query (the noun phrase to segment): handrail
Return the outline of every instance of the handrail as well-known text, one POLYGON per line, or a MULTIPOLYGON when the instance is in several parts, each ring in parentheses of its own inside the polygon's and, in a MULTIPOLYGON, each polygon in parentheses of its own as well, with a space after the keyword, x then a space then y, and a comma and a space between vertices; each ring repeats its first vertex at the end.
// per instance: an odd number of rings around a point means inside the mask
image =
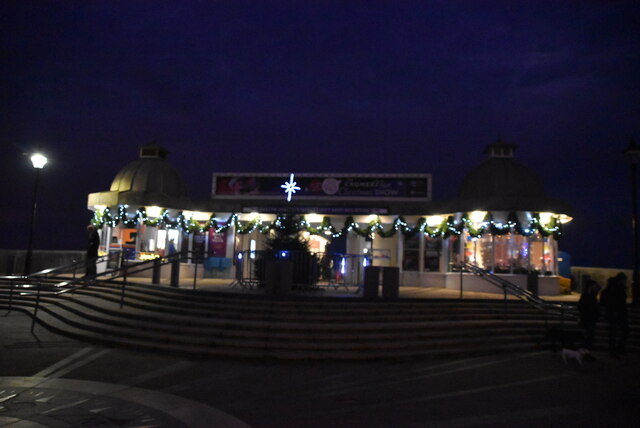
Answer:
MULTIPOLYGON (((81 288, 86 288, 89 284, 86 277, 67 279, 56 284, 43 284, 42 281, 48 273, 59 271, 65 267, 73 266, 74 263, 64 266, 48 269, 29 276, 0 276, 0 281, 9 281, 9 312, 13 307, 13 297, 16 291, 22 295, 27 294, 36 294, 36 300, 33 315, 32 332, 40 304, 41 294, 44 293, 54 297, 81 288)), ((137 263, 131 266, 127 266, 121 263, 121 266, 115 269, 101 273, 95 276, 113 275, 111 280, 121 277, 123 279, 121 292, 120 307, 124 304, 125 291, 127 280, 127 275, 141 272, 158 267, 158 258, 146 261, 137 263), (131 267, 135 270, 130 271, 131 267)), ((196 251, 184 251, 161 258, 159 264, 162 265, 181 261, 190 256, 199 255, 200 253, 196 251)))
POLYGON ((166 265, 176 261, 180 261, 188 258, 190 255, 199 254, 198 252, 186 250, 181 252, 177 252, 173 254, 144 261, 137 262, 134 264, 126 266, 123 264, 119 267, 110 270, 106 270, 96 276, 110 276, 109 280, 113 280, 131 275, 153 269, 158 260, 160 260, 160 265, 166 265))
MULTIPOLYGON (((146 270, 153 269, 157 259, 138 262, 134 265, 126 266, 122 265, 113 269, 102 272, 95 276, 98 277, 110 276, 111 280, 146 271, 146 270)), ((61 272, 71 267, 84 264, 87 260, 80 260, 60 266, 50 268, 28 275, 18 275, 0 276, 0 280, 14 281, 19 280, 19 281, 40 280, 47 277, 52 273, 61 272)), ((68 291, 75 285, 87 283, 85 277, 72 278, 74 279, 66 279, 53 286, 60 290, 59 294, 68 291)), ((161 265, 165 265, 177 260, 182 260, 189 257, 190 254, 197 254, 197 252, 191 251, 183 251, 164 257, 158 258, 162 260, 161 265)), ((101 256, 97 259, 97 263, 103 261, 109 256, 101 256)), ((37 286, 30 286, 30 288, 37 288, 37 286)), ((55 279, 54 275, 49 279, 55 279)))
POLYGON ((38 272, 32 273, 28 275, 4 275, 0 276, 0 280, 4 280, 37 278, 46 277, 51 273, 56 272, 70 268, 84 263, 84 261, 78 261, 74 260, 73 262, 68 264, 52 268, 48 268, 38 272))
POLYGON ((51 268, 48 268, 31 274, 27 277, 39 277, 43 276, 46 277, 50 274, 54 273, 68 270, 70 268, 74 268, 83 265, 85 262, 85 260, 73 260, 72 262, 67 264, 51 268))
MULTIPOLYGON (((86 258, 81 260, 74 260, 70 263, 50 268, 47 268, 37 272, 32 273, 28 275, 10 275, 0 276, 0 279, 8 280, 15 279, 25 279, 46 278, 53 274, 61 272, 63 273, 67 271, 71 268, 75 268, 86 265, 86 258)), ((104 261, 109 256, 105 255, 97 258, 96 263, 104 261)), ((110 254, 118 253, 120 252, 113 252, 110 254)), ((75 269, 74 272, 75 275, 75 269)))
MULTIPOLYGON (((74 277, 70 280, 65 280, 59 283, 53 285, 53 290, 50 285, 43 286, 42 281, 48 273, 59 271, 67 267, 76 265, 78 261, 67 265, 45 270, 29 276, 0 276, 0 281, 9 281, 10 285, 9 294, 9 312, 13 309, 14 294, 17 289, 21 295, 36 293, 36 300, 32 316, 32 320, 31 331, 33 332, 34 327, 40 305, 41 295, 44 292, 54 297, 81 288, 87 287, 93 278, 82 277, 76 278, 74 273, 74 277), (25 284, 24 281, 32 282, 25 284), (16 284, 19 281, 23 283, 16 284)), ((103 272, 95 276, 112 275, 112 280, 122 276, 120 302, 120 309, 124 304, 125 293, 127 282, 127 275, 133 273, 137 273, 156 268, 161 265, 178 262, 186 258, 203 254, 198 251, 184 251, 158 259, 159 258, 137 263, 131 266, 127 266, 124 262, 123 257, 124 253, 120 253, 121 258, 119 267, 110 271, 103 272), (130 267, 136 270, 132 272, 128 271, 130 267)), ((194 276, 194 290, 197 272, 197 264, 194 276)), ((104 259, 105 255, 97 259, 99 260, 104 259)))
POLYGON ((564 304, 551 303, 539 297, 530 291, 523 288, 491 272, 476 265, 466 262, 462 262, 462 268, 466 269, 472 273, 497 287, 501 288, 506 294, 507 292, 537 309, 547 314, 564 317, 567 316, 577 319, 577 314, 573 311, 567 309, 564 304))

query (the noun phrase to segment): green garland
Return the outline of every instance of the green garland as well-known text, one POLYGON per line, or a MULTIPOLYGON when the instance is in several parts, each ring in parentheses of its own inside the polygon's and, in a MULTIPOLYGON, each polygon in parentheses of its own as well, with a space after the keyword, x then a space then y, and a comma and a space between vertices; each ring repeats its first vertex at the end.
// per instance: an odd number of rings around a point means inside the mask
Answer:
MULTIPOLYGON (((487 214, 479 227, 474 227, 468 213, 464 213, 459 221, 455 222, 451 215, 438 226, 428 226, 426 218, 421 217, 415 226, 410 226, 401 215, 395 219, 389 229, 385 230, 379 219, 371 220, 364 229, 349 215, 340 230, 332 225, 330 217, 325 216, 318 227, 314 227, 301 215, 298 225, 299 231, 306 231, 314 235, 325 234, 338 237, 351 232, 363 237, 371 237, 377 235, 383 238, 393 237, 398 231, 406 235, 422 232, 432 238, 441 237, 445 239, 453 235, 459 235, 465 230, 473 237, 480 237, 487 233, 498 235, 514 233, 528 237, 537 231, 543 237, 552 236, 557 239, 562 235, 562 225, 557 217, 552 217, 550 224, 546 226, 542 224, 538 213, 533 214, 530 224, 526 227, 520 222, 516 213, 511 211, 505 224, 495 222, 491 213, 487 214)), ((144 207, 139 208, 133 216, 127 213, 127 206, 121 205, 114 216, 109 208, 105 208, 102 212, 96 211, 91 223, 99 228, 105 225, 114 227, 121 223, 127 227, 135 227, 140 223, 150 226, 181 230, 190 233, 195 231, 204 232, 211 229, 221 232, 233 226, 238 234, 247 234, 257 231, 265 235, 274 229, 282 229, 282 215, 278 215, 272 224, 264 224, 259 216, 243 225, 239 220, 238 214, 234 213, 224 222, 219 225, 213 213, 206 223, 186 218, 181 210, 175 219, 170 218, 167 209, 163 209, 157 218, 149 218, 144 207)))

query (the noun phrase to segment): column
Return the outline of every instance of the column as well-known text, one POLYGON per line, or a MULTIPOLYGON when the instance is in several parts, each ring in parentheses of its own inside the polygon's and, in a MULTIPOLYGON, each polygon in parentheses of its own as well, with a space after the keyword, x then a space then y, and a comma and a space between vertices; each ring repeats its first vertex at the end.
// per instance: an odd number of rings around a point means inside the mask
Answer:
POLYGON ((424 272, 425 266, 424 267, 425 247, 425 234, 420 232, 419 237, 419 250, 418 271, 420 272, 424 272))
POLYGON ((443 273, 448 271, 448 267, 450 260, 449 261, 450 256, 449 252, 450 250, 450 246, 449 239, 437 238, 441 240, 441 250, 439 260, 439 272, 443 273))
POLYGON ((557 255, 558 257, 557 248, 557 241, 553 236, 549 236, 549 243, 548 241, 550 256, 550 264, 549 269, 553 275, 558 275, 558 266, 557 255))
POLYGON ((531 241, 531 236, 526 236, 527 250, 527 258, 526 262, 527 266, 527 271, 531 271, 531 252, 532 248, 531 241))
POLYGON ((507 247, 507 253, 509 264, 509 274, 513 274, 514 265, 514 261, 517 260, 516 255, 515 245, 515 241, 513 233, 510 231, 507 235, 508 240, 507 247))
MULTIPOLYGON (((225 256, 231 258, 235 256, 236 231, 235 224, 226 230, 226 245, 225 256)), ((240 246, 240 251, 242 248, 240 246)))
POLYGON ((493 274, 495 271, 495 253, 496 249, 495 242, 495 235, 491 233, 491 253, 490 266, 490 270, 493 274))
POLYGON ((135 261, 138 257, 141 250, 142 230, 142 226, 139 219, 136 222, 136 239, 134 251, 134 259, 135 261))
POLYGON ((404 234, 400 232, 399 232, 395 235, 397 235, 397 264, 399 267, 401 274, 403 270, 404 245, 404 234))

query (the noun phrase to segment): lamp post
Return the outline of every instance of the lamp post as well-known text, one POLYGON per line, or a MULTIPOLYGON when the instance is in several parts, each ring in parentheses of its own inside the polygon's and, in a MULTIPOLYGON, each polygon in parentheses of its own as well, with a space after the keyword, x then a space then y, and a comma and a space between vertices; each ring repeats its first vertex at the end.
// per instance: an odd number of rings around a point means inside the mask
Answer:
POLYGON ((32 206, 32 213, 29 236, 26 258, 25 259, 25 264, 24 275, 26 276, 30 274, 32 257, 33 243, 33 236, 35 224, 37 203, 37 195, 40 173, 47 162, 47 158, 42 153, 36 152, 30 156, 30 158, 32 165, 35 170, 35 177, 32 206))
POLYGON ((637 196, 637 165, 640 161, 640 148, 637 146, 634 138, 632 138, 628 147, 624 153, 627 158, 630 162, 631 170, 632 207, 633 248, 634 248, 633 256, 634 262, 632 282, 632 304, 636 306, 640 305, 640 287, 639 266, 640 262, 639 255, 639 234, 637 196))

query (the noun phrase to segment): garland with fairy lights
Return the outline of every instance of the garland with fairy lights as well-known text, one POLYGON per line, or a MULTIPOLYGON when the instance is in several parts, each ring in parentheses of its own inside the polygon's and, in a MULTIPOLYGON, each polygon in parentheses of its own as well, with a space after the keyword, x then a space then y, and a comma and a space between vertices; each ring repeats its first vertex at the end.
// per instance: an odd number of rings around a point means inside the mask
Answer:
MULTIPOLYGON (((537 232, 543 237, 552 236, 557 239, 562 235, 562 224, 557 217, 551 217, 549 225, 541 224, 539 213, 534 213, 528 226, 523 225, 514 211, 508 214, 506 223, 496 222, 489 212, 477 227, 469 218, 469 214, 465 212, 457 223, 451 215, 436 226, 429 226, 426 219, 422 216, 414 226, 410 226, 402 216, 398 216, 387 230, 378 219, 373 220, 363 227, 356 223, 352 216, 348 216, 341 228, 334 228, 329 217, 325 216, 319 226, 313 227, 304 216, 300 217, 297 226, 299 231, 305 231, 314 235, 326 234, 335 238, 350 233, 365 237, 379 236, 383 238, 389 238, 399 232, 408 235, 420 232, 432 238, 440 237, 445 239, 455 235, 461 235, 465 229, 472 238, 478 238, 487 233, 494 235, 504 235, 510 233, 529 236, 537 232)), ((216 232, 221 232, 233 227, 240 234, 249 234, 255 231, 266 234, 275 229, 282 229, 283 215, 278 215, 271 224, 264 223, 258 216, 243 225, 240 221, 237 213, 231 214, 227 220, 219 223, 213 213, 207 222, 200 222, 192 218, 187 218, 181 210, 174 219, 170 218, 168 210, 164 208, 157 218, 149 218, 144 207, 138 208, 134 214, 128 214, 126 205, 119 205, 117 214, 113 214, 109 208, 95 212, 91 223, 100 229, 105 225, 112 227, 122 224, 127 227, 136 227, 139 223, 149 226, 180 230, 184 232, 205 232, 212 229, 216 232)))

